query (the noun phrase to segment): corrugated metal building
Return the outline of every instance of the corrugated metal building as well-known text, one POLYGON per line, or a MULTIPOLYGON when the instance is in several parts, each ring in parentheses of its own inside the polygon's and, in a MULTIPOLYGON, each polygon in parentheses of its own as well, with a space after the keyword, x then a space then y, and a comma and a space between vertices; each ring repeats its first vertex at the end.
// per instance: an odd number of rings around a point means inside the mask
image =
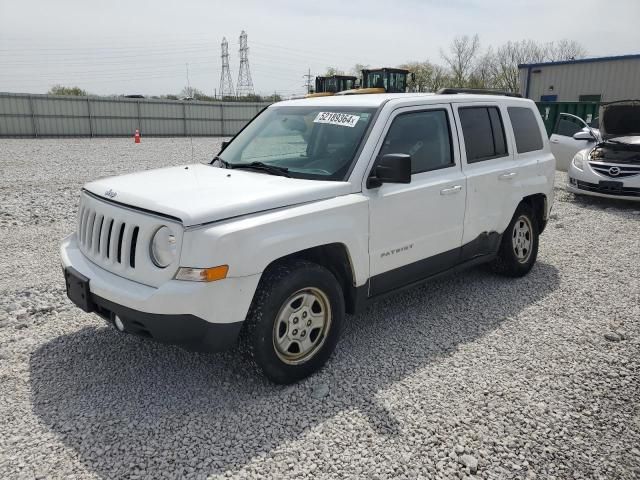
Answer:
POLYGON ((547 101, 570 102, 583 101, 606 102, 627 99, 640 99, 640 54, 531 64, 522 64, 518 66, 519 70, 520 94, 535 101, 547 101))

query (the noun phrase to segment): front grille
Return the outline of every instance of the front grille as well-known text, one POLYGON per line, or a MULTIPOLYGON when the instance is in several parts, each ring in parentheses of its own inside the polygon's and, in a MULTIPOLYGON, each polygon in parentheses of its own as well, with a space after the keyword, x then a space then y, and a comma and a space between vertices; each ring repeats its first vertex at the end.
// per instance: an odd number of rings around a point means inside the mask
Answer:
POLYGON ((86 255, 94 259, 100 259, 109 261, 113 263, 123 264, 123 260, 131 268, 135 268, 135 256, 139 226, 134 224, 124 222, 119 219, 98 212, 89 205, 82 205, 79 216, 78 240, 86 255))
POLYGON ((640 165, 633 165, 611 164, 599 162, 589 162, 590 167, 598 174, 611 178, 623 178, 638 175, 640 175, 640 165))
POLYGON ((610 188, 606 187, 602 187, 598 184, 577 180, 577 188, 582 190, 594 192, 611 195, 621 196, 640 197, 640 188, 630 187, 624 187, 619 191, 613 192, 610 188))
POLYGON ((98 266, 114 274, 150 286, 157 287, 172 279, 178 267, 179 257, 167 268, 159 268, 151 260, 149 253, 149 246, 155 232, 163 226, 168 226, 175 234, 178 252, 180 252, 183 232, 183 226, 174 220, 148 212, 143 212, 110 202, 85 191, 81 196, 78 218, 77 235, 78 246, 85 257, 98 266))

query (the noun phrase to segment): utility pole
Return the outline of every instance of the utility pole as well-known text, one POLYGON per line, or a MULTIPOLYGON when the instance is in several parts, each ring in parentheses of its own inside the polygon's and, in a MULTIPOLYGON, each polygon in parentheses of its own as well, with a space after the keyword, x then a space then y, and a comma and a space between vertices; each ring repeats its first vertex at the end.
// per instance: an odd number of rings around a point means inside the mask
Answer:
POLYGON ((307 75, 303 75, 303 78, 306 78, 305 85, 305 86, 307 89, 307 94, 310 94, 311 92, 311 87, 312 85, 311 80, 312 76, 309 68, 307 75))
POLYGON ((189 73, 189 65, 190 64, 186 63, 186 70, 187 88, 187 96, 192 97, 193 97, 193 93, 190 86, 189 73))
POLYGON ((220 87, 219 87, 221 98, 222 100, 226 96, 233 96, 234 92, 229 65, 228 41, 224 37, 221 44, 221 51, 222 67, 220 81, 220 87))
POLYGON ((240 62, 237 86, 237 96, 254 95, 254 89, 249 65, 248 54, 249 49, 247 42, 247 35, 245 31, 242 31, 239 39, 240 47, 239 51, 240 57, 240 62))

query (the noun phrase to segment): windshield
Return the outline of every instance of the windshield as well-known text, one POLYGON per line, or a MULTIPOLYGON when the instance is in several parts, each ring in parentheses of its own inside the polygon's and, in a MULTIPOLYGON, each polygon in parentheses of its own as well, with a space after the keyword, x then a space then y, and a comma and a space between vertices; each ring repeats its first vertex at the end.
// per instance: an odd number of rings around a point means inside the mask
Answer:
POLYGON ((240 133, 233 140, 218 157, 231 168, 256 162, 275 167, 287 169, 288 175, 295 178, 330 180, 344 180, 354 160, 355 155, 376 109, 371 108, 303 106, 292 107, 273 107, 266 110, 256 118, 240 133))

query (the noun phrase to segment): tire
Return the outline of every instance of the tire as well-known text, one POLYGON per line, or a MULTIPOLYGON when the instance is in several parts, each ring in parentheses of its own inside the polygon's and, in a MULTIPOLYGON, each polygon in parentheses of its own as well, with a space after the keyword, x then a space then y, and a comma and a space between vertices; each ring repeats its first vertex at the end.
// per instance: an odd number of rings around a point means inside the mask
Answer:
POLYGON ((521 277, 527 274, 536 262, 539 242, 539 228, 532 210, 527 204, 521 203, 518 207, 512 219, 503 235, 496 259, 491 263, 491 267, 494 272, 511 277, 521 277))
POLYGON ((332 353, 338 341, 344 320, 345 308, 343 293, 337 278, 326 268, 305 260, 292 260, 270 267, 263 276, 260 282, 241 333, 240 345, 258 371, 275 383, 288 384, 296 382, 312 374, 324 365, 332 353))

